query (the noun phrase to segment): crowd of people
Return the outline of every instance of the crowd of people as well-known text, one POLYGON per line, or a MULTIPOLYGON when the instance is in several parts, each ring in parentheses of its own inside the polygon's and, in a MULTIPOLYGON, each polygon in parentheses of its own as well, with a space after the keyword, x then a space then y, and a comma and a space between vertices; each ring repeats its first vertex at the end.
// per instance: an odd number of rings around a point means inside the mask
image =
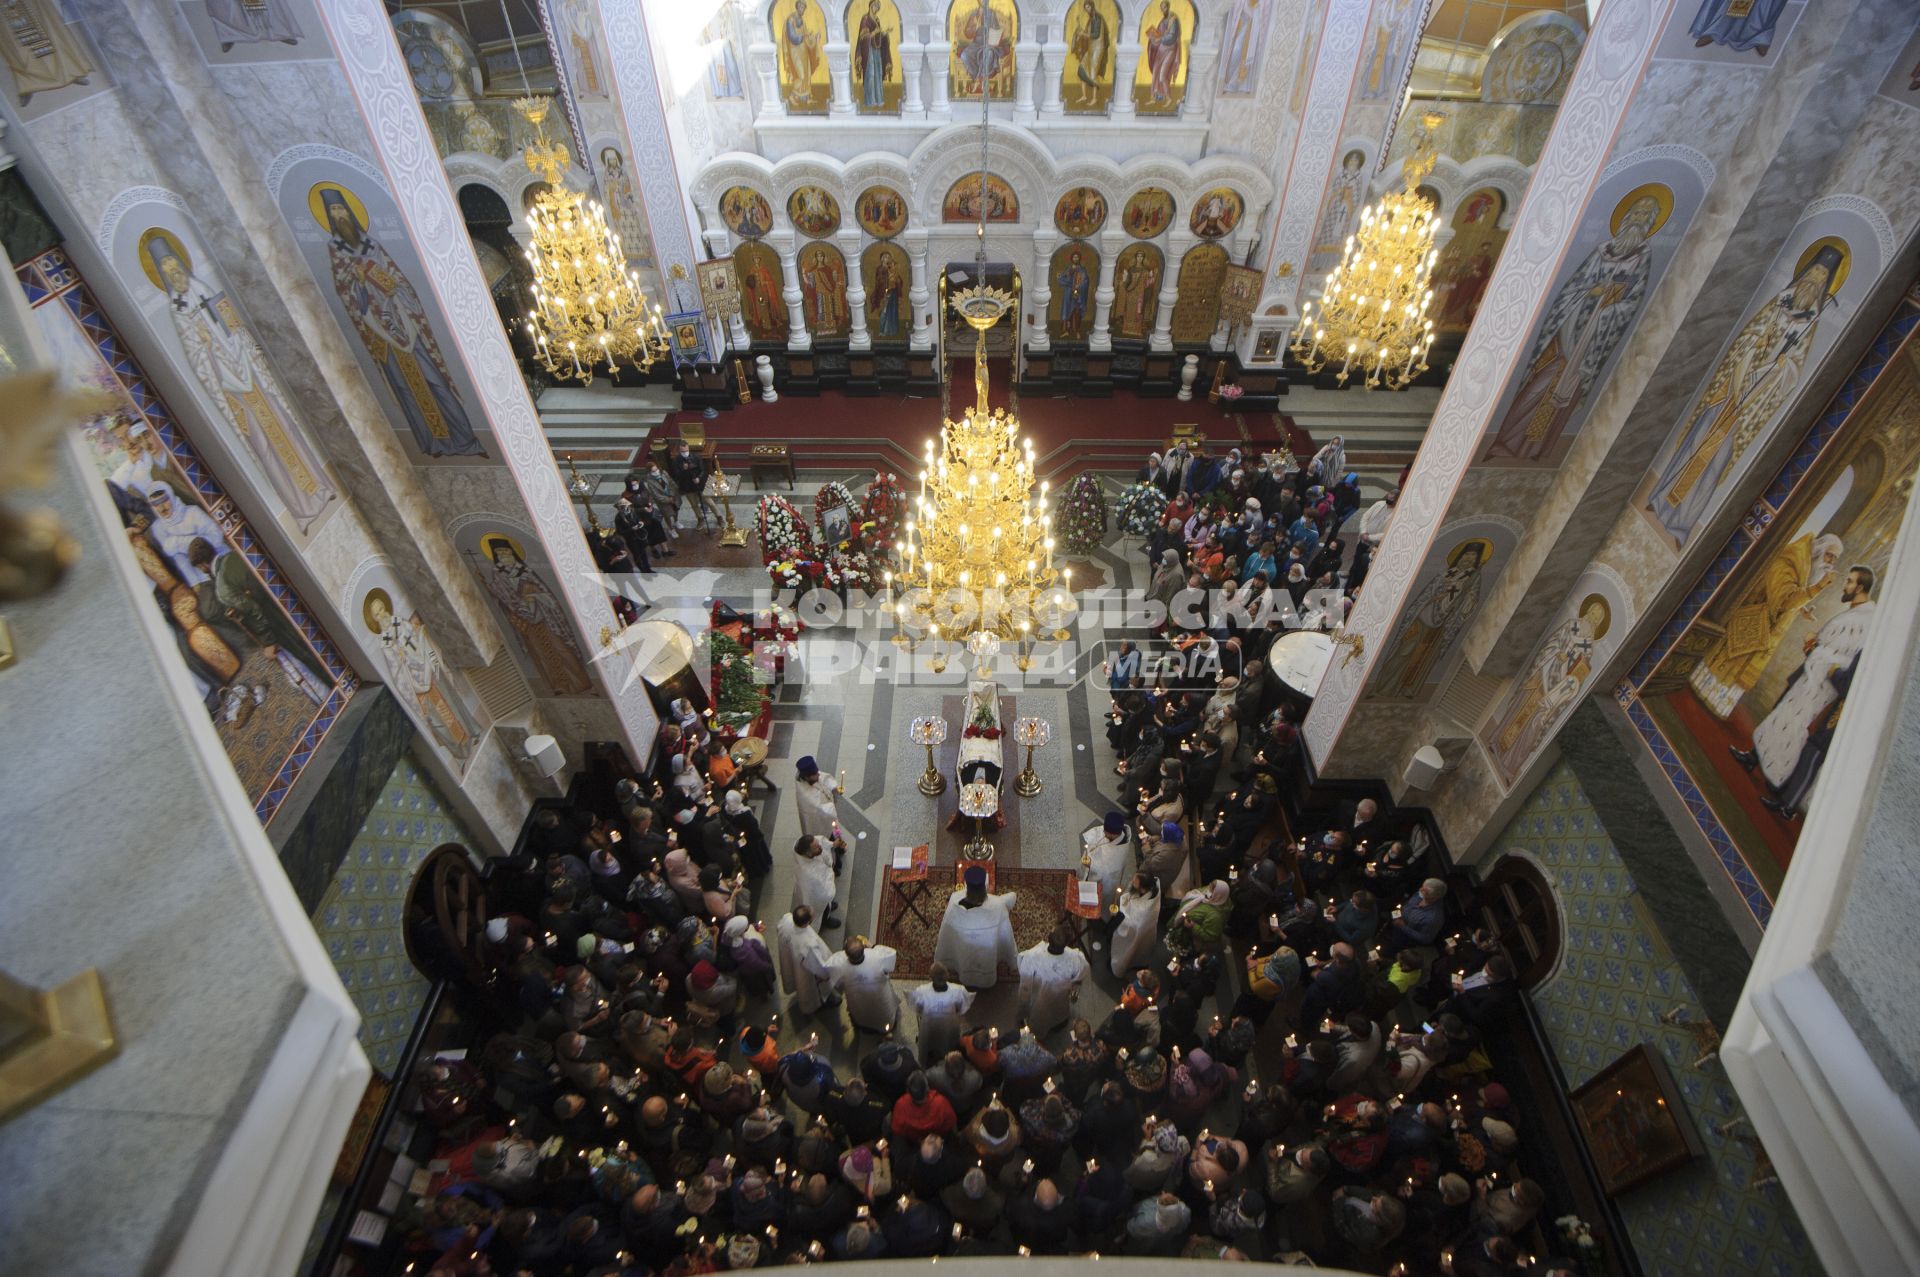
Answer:
MULTIPOLYGON (((1323 604, 1316 612, 1337 623, 1364 583, 1373 552, 1389 525, 1398 491, 1390 492, 1363 510, 1360 475, 1347 469, 1343 439, 1337 435, 1303 464, 1291 466, 1284 453, 1247 457, 1237 447, 1215 459, 1200 440, 1150 454, 1135 480, 1156 485, 1168 501, 1144 547, 1151 573, 1148 596, 1170 610, 1181 590, 1207 594, 1217 616, 1236 609, 1256 617, 1250 628, 1263 628, 1284 594, 1295 614, 1308 616, 1310 594, 1323 604)), ((1169 623, 1175 632, 1195 627, 1176 618, 1169 623)), ((1232 634, 1236 623, 1229 619, 1222 624, 1232 634)))
MULTIPOLYGON (((413 1079, 445 1165, 405 1225, 420 1268, 441 1277, 705 1272, 810 1261, 1008 1254, 1125 1254, 1318 1263, 1406 1277, 1574 1273, 1552 1250, 1521 1115, 1497 1080, 1486 1042, 1519 1007, 1512 965, 1489 934, 1462 927, 1391 814, 1364 800, 1313 833, 1291 838, 1279 807, 1297 757, 1295 711, 1259 673, 1265 625, 1233 634, 1209 628, 1120 647, 1108 664, 1117 804, 1081 837, 1081 874, 1099 889, 1100 916, 1079 939, 1064 925, 1021 953, 978 872, 949 901, 929 979, 899 979, 896 953, 855 933, 839 917, 847 851, 833 778, 811 757, 798 760, 792 896, 776 905, 764 891, 775 853, 700 713, 676 702, 663 729, 658 773, 617 786, 614 811, 545 808, 489 886, 486 995, 499 1028, 462 1058, 423 1060, 413 1079), (1170 677, 1173 653, 1203 643, 1219 660, 1208 688, 1170 677), (1020 981, 1013 1005, 977 996, 1007 974, 1020 981)), ((1229 471, 1224 483, 1269 487, 1278 519, 1294 478, 1229 471)), ((1231 542, 1216 528, 1183 555, 1231 542)))

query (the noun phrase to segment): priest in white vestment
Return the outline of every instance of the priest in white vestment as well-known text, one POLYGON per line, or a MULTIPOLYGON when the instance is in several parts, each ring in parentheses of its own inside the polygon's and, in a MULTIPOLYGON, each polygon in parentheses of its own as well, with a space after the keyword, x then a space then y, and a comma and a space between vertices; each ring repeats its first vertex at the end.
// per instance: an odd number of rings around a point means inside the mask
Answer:
POLYGON ((832 987, 846 999, 849 1016, 857 1030, 882 1033, 898 1021, 899 1001, 890 979, 897 963, 897 952, 889 946, 866 944, 862 937, 848 939, 842 953, 833 956, 829 964, 832 987))
POLYGON ((1145 962, 1155 943, 1160 910, 1160 895, 1157 881, 1145 874, 1136 874, 1120 900, 1119 922, 1113 937, 1110 959, 1112 974, 1124 980, 1145 962))
POLYGON ((1044 1036, 1068 1020, 1080 986, 1089 974, 1089 963, 1084 953, 1068 946, 1067 932, 1057 926, 1046 940, 1020 953, 1017 964, 1020 976, 1020 1004, 1025 1022, 1036 1036, 1044 1036))
POLYGON ((986 871, 976 864, 964 872, 965 887, 953 892, 947 904, 934 954, 936 960, 947 966, 963 984, 974 990, 989 988, 997 982, 999 966, 1014 967, 1019 959, 1010 915, 1018 894, 989 895, 986 890, 986 871))
POLYGON ((1841 594, 1842 609, 1805 641, 1803 666, 1792 676, 1775 706, 1754 730, 1752 753, 1734 750, 1735 757, 1750 768, 1757 765, 1772 791, 1778 793, 1786 787, 1819 720, 1843 693, 1832 676, 1848 674, 1862 650, 1877 607, 1871 596, 1874 580, 1872 570, 1857 565, 1849 570, 1841 594))
POLYGON ((917 1016, 917 1043, 918 1057, 924 1067, 930 1067, 958 1047, 964 1026, 961 1018, 973 1005, 975 994, 950 981, 950 973, 942 963, 935 962, 931 970, 929 983, 910 989, 905 997, 917 1016))
POLYGON ((832 779, 823 773, 812 756, 804 756, 796 763, 797 781, 795 791, 798 804, 801 827, 804 833, 831 840, 840 830, 836 802, 836 787, 832 779))
POLYGON ((813 928, 813 914, 807 906, 802 905, 777 919, 775 924, 777 968, 782 988, 802 1013, 816 1012, 834 996, 828 982, 832 950, 813 928))
POLYGON ((803 905, 811 909, 822 930, 834 929, 841 923, 833 914, 835 906, 835 880, 829 845, 825 838, 803 834, 795 844, 796 869, 791 906, 797 908, 803 905))
POLYGON ((1108 812, 1101 826, 1090 828, 1083 834, 1083 863, 1086 869, 1085 880, 1099 883, 1102 912, 1115 903, 1126 880, 1133 855, 1133 839, 1125 816, 1120 811, 1108 812))

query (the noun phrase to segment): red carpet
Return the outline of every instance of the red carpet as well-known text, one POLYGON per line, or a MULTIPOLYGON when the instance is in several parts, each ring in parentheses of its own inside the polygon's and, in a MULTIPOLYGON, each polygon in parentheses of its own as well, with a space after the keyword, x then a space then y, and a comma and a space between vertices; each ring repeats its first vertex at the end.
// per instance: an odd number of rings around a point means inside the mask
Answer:
MULTIPOLYGON (((1270 447, 1286 439, 1297 456, 1311 455, 1313 441, 1282 413, 1235 413, 1206 400, 1202 391, 1190 402, 1118 392, 1108 399, 1022 398, 1018 407, 1025 437, 1033 441, 1039 474, 1059 486, 1083 470, 1133 470, 1145 461, 1146 452, 1163 448, 1176 424, 1193 424, 1215 452, 1238 446, 1270 447)), ((787 394, 774 404, 752 401, 705 424, 727 467, 744 471, 752 444, 787 443, 797 468, 882 466, 904 474, 916 471, 927 439, 937 437, 940 421, 939 399, 892 396, 857 398, 831 390, 813 398, 787 394)), ((971 360, 955 364, 953 402, 957 411, 972 403, 971 360)), ((995 406, 1005 406, 1005 366, 998 365, 990 397, 995 406)), ((698 420, 698 413, 670 414, 665 429, 671 435, 682 420, 698 420)))
MULTIPOLYGON (((958 884, 956 866, 935 866, 918 907, 924 918, 901 906, 898 894, 890 888, 882 896, 879 942, 897 950, 896 978, 924 979, 930 970, 946 903, 958 884)), ((996 894, 1019 893, 1012 913, 1016 944, 1021 951, 1041 942, 1066 914, 1066 883, 1075 876, 1065 870, 1045 870, 999 867, 992 888, 996 894)), ((1002 967, 1002 979, 1017 978, 1017 973, 1002 967)))

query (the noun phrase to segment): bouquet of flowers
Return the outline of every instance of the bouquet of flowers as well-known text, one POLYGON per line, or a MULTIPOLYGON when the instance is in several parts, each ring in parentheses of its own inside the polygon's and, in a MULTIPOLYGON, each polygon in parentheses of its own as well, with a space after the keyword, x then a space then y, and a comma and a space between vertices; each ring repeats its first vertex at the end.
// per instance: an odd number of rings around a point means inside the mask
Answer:
POLYGON ((1089 554, 1097 547, 1106 532, 1107 510, 1103 491, 1098 477, 1088 471, 1073 479, 1060 503, 1059 522, 1062 549, 1071 554, 1089 554))
POLYGON ((962 733, 964 737, 998 741, 1002 735, 1002 730, 998 725, 993 707, 989 704, 983 703, 976 709, 972 720, 962 733))
POLYGON ((890 472, 878 472, 866 491, 860 526, 860 538, 872 553, 890 560, 906 506, 906 498, 900 480, 890 472))
POLYGON ((737 736, 748 728, 763 712, 770 699, 756 682, 751 650, 723 634, 709 629, 705 635, 711 667, 715 707, 713 723, 717 734, 729 737, 737 736))
POLYGON ((1244 389, 1236 383, 1229 383, 1222 386, 1219 392, 1220 398, 1230 403, 1236 401, 1244 395, 1244 389))
POLYGON ((1138 537, 1148 536, 1158 527, 1168 504, 1165 494, 1154 483, 1138 482, 1128 487, 1120 496, 1116 510, 1116 522, 1125 534, 1138 537))

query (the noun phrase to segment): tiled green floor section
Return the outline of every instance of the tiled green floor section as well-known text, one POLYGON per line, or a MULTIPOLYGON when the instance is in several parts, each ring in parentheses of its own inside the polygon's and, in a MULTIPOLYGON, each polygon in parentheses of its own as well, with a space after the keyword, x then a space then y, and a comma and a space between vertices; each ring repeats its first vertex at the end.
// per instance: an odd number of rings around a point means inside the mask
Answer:
POLYGON ((390 1076, 414 1024, 429 984, 406 958, 401 932, 407 893, 417 868, 433 848, 447 842, 473 843, 434 785, 408 752, 402 756, 323 896, 314 918, 316 930, 363 1018, 359 1036, 373 1067, 390 1076))
POLYGON ((1503 834, 1492 855, 1527 853, 1543 865, 1565 912, 1566 945, 1561 968, 1533 997, 1570 1086, 1577 1086, 1633 1045, 1644 1040, 1666 1058, 1709 1156, 1627 1194, 1620 1203, 1632 1242, 1649 1277, 1722 1277, 1795 1277, 1823 1272, 1780 1188, 1751 1189, 1755 1154, 1736 1138, 1720 1136, 1713 1127, 1742 1111, 1718 1060, 1692 1068, 1699 1052, 1689 1029, 1662 1023, 1660 1016, 1681 1004, 1688 1019, 1704 1021, 1706 1015, 1637 897, 1634 882, 1569 767, 1563 762, 1552 771, 1503 834))

